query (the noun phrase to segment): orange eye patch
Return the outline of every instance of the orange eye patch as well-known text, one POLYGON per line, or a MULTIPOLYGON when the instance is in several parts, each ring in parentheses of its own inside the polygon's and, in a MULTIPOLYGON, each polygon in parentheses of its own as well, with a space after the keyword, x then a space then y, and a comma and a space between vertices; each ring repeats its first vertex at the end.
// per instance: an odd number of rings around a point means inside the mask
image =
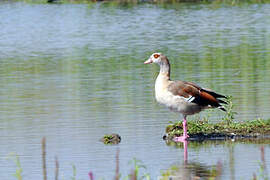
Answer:
POLYGON ((157 58, 161 56, 158 54, 154 54, 154 58, 157 58))

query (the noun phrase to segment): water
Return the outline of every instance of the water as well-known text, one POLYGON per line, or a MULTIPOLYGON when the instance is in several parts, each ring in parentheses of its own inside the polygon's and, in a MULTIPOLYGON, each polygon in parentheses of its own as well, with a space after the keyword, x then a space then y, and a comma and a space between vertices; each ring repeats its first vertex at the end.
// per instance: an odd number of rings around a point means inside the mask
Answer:
MULTIPOLYGON (((258 118, 270 118, 270 13, 270 4, 245 4, 234 6, 214 4, 166 4, 162 5, 146 4, 119 6, 113 3, 79 4, 28 4, 30 3, 4 1, 0 3, 0 165, 0 179, 15 179, 12 175, 16 169, 14 161, 6 159, 12 151, 20 156, 24 179, 42 179, 41 156, 41 140, 44 135, 47 139, 47 158, 49 179, 53 179, 54 167, 54 156, 58 157, 60 164, 60 177, 66 179, 72 176, 72 164, 76 165, 77 179, 88 179, 87 174, 93 170, 95 177, 110 179, 115 176, 115 158, 117 147, 120 151, 120 174, 127 175, 132 167, 127 163, 135 157, 143 162, 153 179, 160 175, 162 170, 167 170, 173 165, 181 165, 183 161, 183 148, 168 147, 162 139, 168 121, 176 121, 183 118, 158 105, 154 98, 154 80, 158 72, 158 67, 154 65, 144 65, 143 62, 155 51, 163 52, 170 59, 172 66, 172 79, 192 81, 226 95, 232 95, 237 113, 236 120, 243 121, 258 118), (122 135, 122 142, 117 146, 104 146, 99 140, 104 134, 113 132, 122 135)), ((253 172, 259 172, 260 146, 265 144, 266 163, 270 164, 269 157, 270 150, 267 142, 235 143, 218 143, 200 144, 198 148, 188 145, 188 161, 208 168, 220 161, 223 165, 222 179, 251 179, 253 172)), ((212 122, 218 121, 224 116, 222 112, 215 110, 202 113, 198 117, 209 117, 212 122)), ((191 120, 197 118, 196 116, 187 118, 191 120)))

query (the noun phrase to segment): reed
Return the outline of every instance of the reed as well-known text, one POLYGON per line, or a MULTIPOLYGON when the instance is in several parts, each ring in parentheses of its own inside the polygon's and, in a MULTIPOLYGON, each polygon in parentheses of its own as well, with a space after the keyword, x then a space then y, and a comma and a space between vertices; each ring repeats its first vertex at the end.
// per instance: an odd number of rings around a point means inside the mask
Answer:
POLYGON ((58 180, 59 172, 59 164, 57 156, 55 156, 55 180, 58 180))
POLYGON ((261 156, 261 162, 259 163, 260 167, 260 169, 258 175, 255 173, 253 173, 253 180, 261 180, 259 179, 265 180, 269 180, 269 179, 266 162, 265 159, 265 153, 264 146, 261 146, 260 150, 261 156))
POLYGON ((116 162, 115 175, 115 180, 120 180, 119 166, 119 151, 120 151, 118 147, 116 154, 116 162))
POLYGON ((43 180, 47 180, 47 175, 46 160, 46 139, 44 136, 42 139, 42 162, 43 176, 43 180))

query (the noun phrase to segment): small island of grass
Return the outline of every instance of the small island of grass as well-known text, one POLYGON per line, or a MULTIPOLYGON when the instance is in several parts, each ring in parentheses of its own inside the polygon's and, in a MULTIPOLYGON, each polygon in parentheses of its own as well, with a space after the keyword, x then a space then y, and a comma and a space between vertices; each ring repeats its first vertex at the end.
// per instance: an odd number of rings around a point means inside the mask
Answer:
MULTIPOLYGON (((221 122, 215 123, 211 123, 206 119, 204 120, 188 121, 188 130, 189 140, 195 140, 199 141, 206 140, 229 139, 255 138, 270 138, 270 119, 266 120, 261 119, 251 120, 253 121, 235 122, 234 119, 234 115, 237 113, 233 111, 234 105, 232 102, 232 97, 228 97, 226 108, 227 111, 221 122)), ((171 140, 175 137, 183 135, 183 129, 182 122, 177 122, 172 124, 171 124, 166 127, 166 135, 162 138, 166 140, 171 140)))
POLYGON ((99 140, 101 141, 105 144, 119 144, 121 142, 121 138, 120 135, 114 133, 112 134, 107 134, 103 136, 104 137, 99 140))
MULTIPOLYGON (((224 121, 217 123, 210 123, 206 120, 188 121, 188 130, 189 140, 194 140, 217 139, 226 139, 249 138, 259 138, 270 137, 270 119, 266 120, 258 119, 257 120, 241 122, 231 122, 229 123, 224 121)), ((167 126, 165 139, 172 139, 177 136, 181 136, 183 133, 183 127, 181 122, 176 122, 178 123, 171 124, 167 126)))

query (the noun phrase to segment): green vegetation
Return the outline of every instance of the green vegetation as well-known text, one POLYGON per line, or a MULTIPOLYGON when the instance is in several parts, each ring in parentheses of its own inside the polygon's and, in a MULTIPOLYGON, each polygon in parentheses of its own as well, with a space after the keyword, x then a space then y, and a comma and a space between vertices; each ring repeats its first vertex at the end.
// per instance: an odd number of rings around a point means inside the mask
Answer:
MULTIPOLYGON (((232 97, 228 97, 226 108, 227 111, 221 122, 217 123, 210 123, 207 119, 192 121, 188 121, 188 133, 192 141, 193 137, 196 140, 212 139, 221 138, 225 139, 230 138, 252 138, 270 136, 270 119, 266 120, 258 119, 250 121, 240 122, 234 122, 234 115, 237 113, 232 110, 234 106, 232 102, 232 97)), ((167 126, 166 129, 167 137, 164 138, 171 140, 176 136, 181 136, 183 133, 183 129, 182 122, 177 122, 167 126)))
POLYGON ((132 158, 134 159, 128 163, 131 164, 133 164, 133 168, 132 173, 127 177, 123 179, 128 179, 128 177, 133 180, 140 179, 150 180, 150 176, 149 173, 146 173, 141 176, 140 175, 140 170, 144 169, 145 170, 146 170, 146 166, 144 165, 143 165, 142 161, 136 159, 136 158, 132 158))
POLYGON ((228 95, 227 102, 229 104, 225 105, 226 110, 226 114, 225 115, 222 119, 227 125, 230 125, 233 121, 235 117, 234 118, 235 113, 236 115, 237 113, 233 111, 234 105, 232 102, 232 98, 233 97, 229 96, 228 95))
POLYGON ((260 166, 260 169, 258 175, 255 173, 253 173, 253 180, 260 180, 260 179, 264 180, 268 180, 269 178, 267 171, 267 168, 265 158, 265 151, 263 146, 260 148, 261 152, 261 161, 259 162, 260 166))
POLYGON ((105 144, 117 144, 121 142, 121 137, 117 134, 108 134, 104 135, 104 137, 100 140, 105 144))
POLYGON ((71 178, 71 180, 76 180, 77 170, 76 171, 76 167, 73 163, 72 165, 72 168, 73 174, 71 178))
POLYGON ((12 159, 15 163, 17 168, 16 167, 16 171, 14 175, 15 176, 17 180, 22 180, 22 173, 23 171, 21 166, 20 159, 18 155, 14 153, 11 153, 8 157, 8 159, 12 159))
MULTIPOLYGON (((206 120, 204 120, 192 121, 188 122, 188 133, 191 139, 192 138, 196 138, 203 139, 219 137, 229 138, 234 137, 257 137, 261 136, 270 135, 270 119, 266 120, 258 119, 253 121, 239 122, 233 122, 229 124, 228 123, 223 121, 219 123, 210 123, 206 120)), ((168 135, 169 139, 171 139, 175 136, 179 136, 183 134, 182 123, 183 122, 178 122, 167 126, 166 131, 168 135)))

